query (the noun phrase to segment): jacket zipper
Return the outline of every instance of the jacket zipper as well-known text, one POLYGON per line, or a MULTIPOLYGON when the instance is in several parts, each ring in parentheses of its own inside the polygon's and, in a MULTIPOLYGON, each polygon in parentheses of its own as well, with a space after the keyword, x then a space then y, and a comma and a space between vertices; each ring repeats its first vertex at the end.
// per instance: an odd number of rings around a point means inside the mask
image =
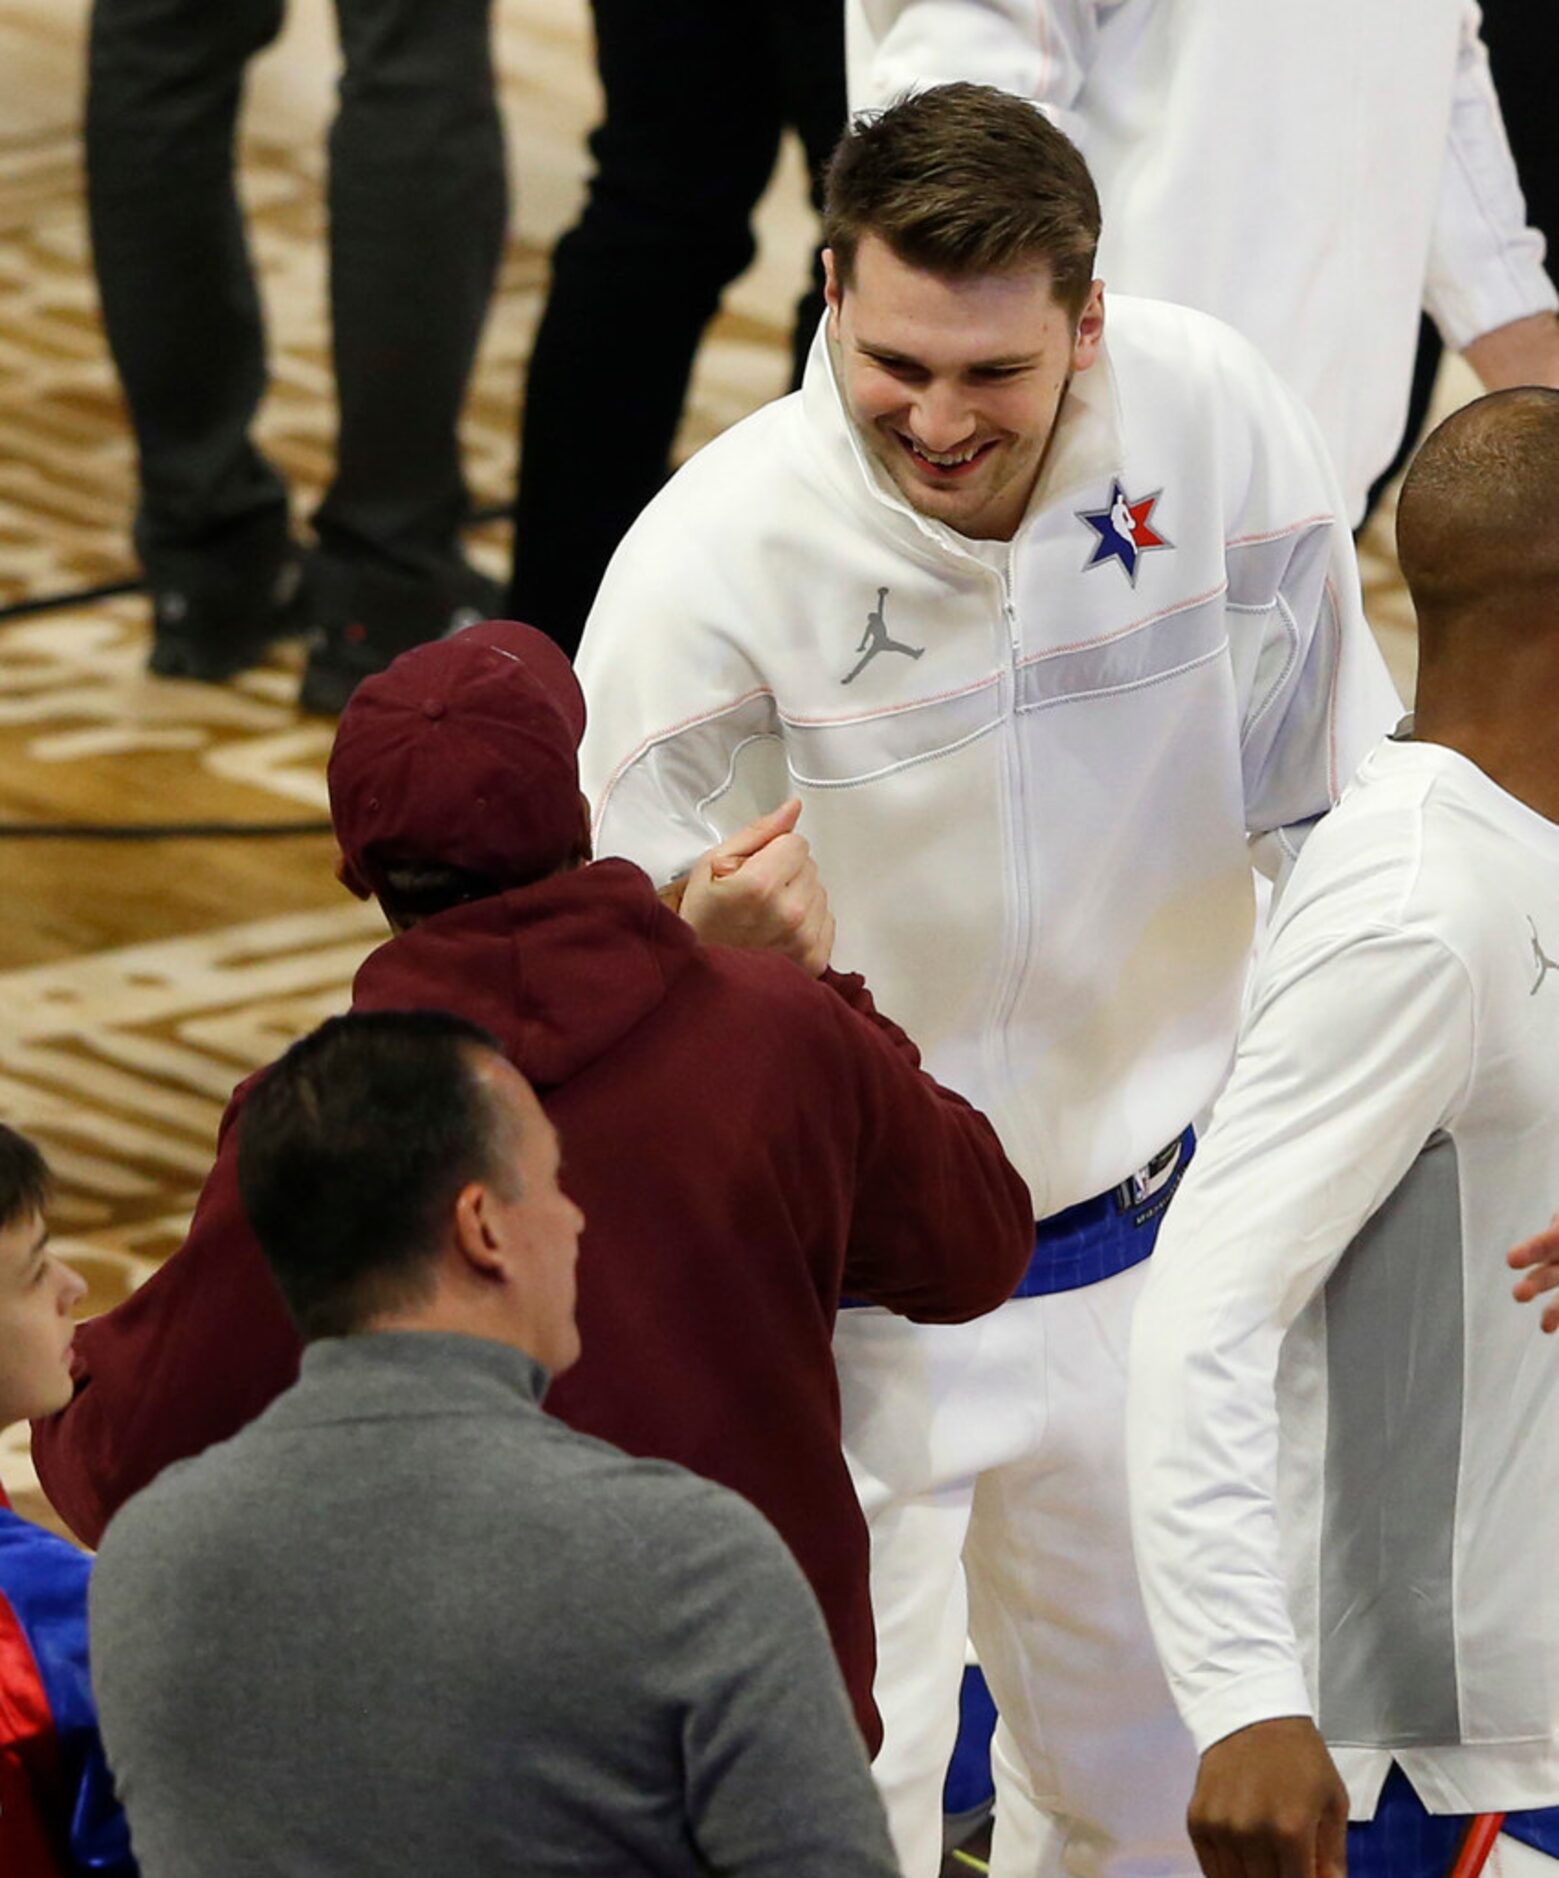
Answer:
MULTIPOLYGON (((991 571, 998 585, 1007 652, 1005 680, 1008 695, 1003 733, 1006 786, 1003 816, 1008 847, 1004 952, 983 1050, 990 1087, 1002 1092, 1003 1105, 1010 1109, 1019 1102, 1028 1109, 1011 1062, 1011 1019, 1017 1006, 1030 944, 1032 918, 1026 830, 1027 816, 1017 714, 1017 688, 1021 638, 1014 599, 1015 543, 1010 543, 1004 572, 991 571)), ((1025 1138, 1033 1138, 1032 1115, 1019 1116, 1025 1138)), ((1035 1209, 1042 1211, 1047 1195, 1034 1193, 1035 1209)))

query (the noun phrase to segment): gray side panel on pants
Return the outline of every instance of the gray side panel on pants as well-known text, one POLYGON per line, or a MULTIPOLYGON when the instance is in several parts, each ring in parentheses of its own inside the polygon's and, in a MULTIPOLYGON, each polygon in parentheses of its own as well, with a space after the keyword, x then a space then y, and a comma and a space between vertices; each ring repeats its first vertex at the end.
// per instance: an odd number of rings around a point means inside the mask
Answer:
POLYGON ((1356 1237, 1325 1290, 1328 1416, 1319 1588, 1319 1722, 1329 1741, 1386 1746, 1459 1743, 1461 1735, 1452 1596, 1453 1545, 1463 1409, 1463 1280, 1458 1158, 1452 1139, 1434 1135, 1397 1188, 1356 1237))

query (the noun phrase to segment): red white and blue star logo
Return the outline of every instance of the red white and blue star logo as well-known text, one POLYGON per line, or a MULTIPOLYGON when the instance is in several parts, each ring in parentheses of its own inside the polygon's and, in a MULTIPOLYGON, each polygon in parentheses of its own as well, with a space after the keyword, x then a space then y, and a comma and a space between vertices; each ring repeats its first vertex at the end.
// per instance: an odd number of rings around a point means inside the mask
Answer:
POLYGON ((1138 565, 1142 554, 1158 549, 1171 548, 1175 545, 1151 524, 1151 516, 1163 489, 1135 501, 1128 499, 1119 481, 1114 480, 1109 505, 1097 512, 1077 511, 1077 517, 1096 533, 1097 538, 1083 571, 1087 571, 1113 560, 1119 563, 1132 585, 1136 585, 1138 565))

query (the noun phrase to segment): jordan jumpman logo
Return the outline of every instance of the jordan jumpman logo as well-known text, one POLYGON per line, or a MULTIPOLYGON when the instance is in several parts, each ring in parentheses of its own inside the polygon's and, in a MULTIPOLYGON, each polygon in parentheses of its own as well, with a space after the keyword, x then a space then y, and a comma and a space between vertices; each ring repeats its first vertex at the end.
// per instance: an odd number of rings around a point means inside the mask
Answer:
POLYGON ((1528 923, 1532 933, 1532 947, 1537 975, 1528 996, 1536 996, 1550 970, 1559 969, 1559 961, 1552 960, 1543 951, 1534 921, 1528 915, 1528 923))
POLYGON ((890 635, 886 626, 883 609, 889 589, 885 587, 878 589, 877 606, 869 613, 866 629, 856 649, 863 655, 848 675, 840 681, 844 684, 850 684, 874 657, 883 652, 898 652, 918 661, 924 651, 924 647, 917 648, 894 640, 890 635))

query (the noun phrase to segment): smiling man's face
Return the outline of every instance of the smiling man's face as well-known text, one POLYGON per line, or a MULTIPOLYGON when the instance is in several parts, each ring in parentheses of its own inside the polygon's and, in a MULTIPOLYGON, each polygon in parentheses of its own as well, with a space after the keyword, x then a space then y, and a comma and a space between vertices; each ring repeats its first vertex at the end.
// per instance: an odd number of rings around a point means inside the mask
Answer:
POLYGON ((826 255, 830 337, 847 408, 869 450, 913 508, 973 539, 1010 539, 1025 514, 1069 379, 1095 362, 1103 329, 1102 283, 1093 282, 1080 318, 1075 320, 1053 297, 1050 270, 1045 264, 957 279, 909 266, 874 234, 860 239, 849 284, 841 283, 832 254, 826 255))

